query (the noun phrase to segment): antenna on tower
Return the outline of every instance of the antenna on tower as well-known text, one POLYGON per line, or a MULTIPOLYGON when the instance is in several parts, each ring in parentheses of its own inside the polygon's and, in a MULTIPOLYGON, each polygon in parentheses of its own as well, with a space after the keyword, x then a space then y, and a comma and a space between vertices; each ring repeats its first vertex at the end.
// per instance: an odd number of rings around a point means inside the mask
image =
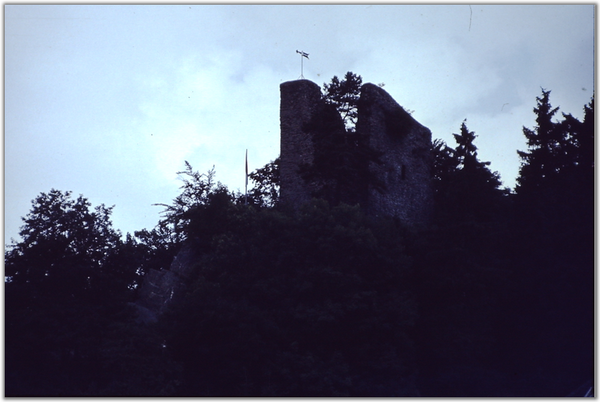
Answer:
POLYGON ((301 74, 300 78, 303 79, 304 79, 303 72, 303 59, 305 56, 308 60, 309 58, 309 54, 305 52, 296 50, 296 54, 297 53, 301 55, 301 74))

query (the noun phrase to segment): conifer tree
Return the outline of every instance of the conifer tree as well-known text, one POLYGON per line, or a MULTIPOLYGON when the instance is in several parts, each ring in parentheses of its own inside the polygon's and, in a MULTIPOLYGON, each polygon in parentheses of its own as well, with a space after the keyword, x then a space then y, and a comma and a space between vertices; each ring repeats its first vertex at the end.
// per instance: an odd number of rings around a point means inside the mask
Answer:
POLYGON ((540 375, 556 379, 550 388, 557 389, 585 381, 593 375, 593 279, 594 275, 593 188, 593 100, 585 108, 584 122, 563 113, 564 120, 560 121, 553 119, 560 108, 551 106, 549 98, 550 91, 542 90, 542 95, 536 98, 536 125, 534 129, 523 128, 529 147, 527 152, 519 151, 522 161, 515 197, 515 217, 513 229, 514 283, 514 302, 521 312, 515 325, 527 329, 514 349, 520 351, 520 356, 513 357, 524 363, 537 360, 540 375), (563 373, 566 365, 574 368, 567 374, 563 373))
POLYGON ((542 89, 542 96, 536 98, 537 106, 533 109, 536 116, 536 126, 533 130, 523 126, 523 131, 529 148, 528 152, 517 151, 522 160, 520 172, 517 182, 516 192, 522 194, 536 194, 558 173, 564 163, 564 159, 560 153, 564 153, 566 138, 562 125, 552 120, 559 108, 553 108, 550 102, 550 91, 542 89))
POLYGON ((457 144, 456 149, 450 148, 442 140, 436 140, 433 145, 435 159, 434 166, 434 179, 436 190, 438 217, 455 222, 464 222, 468 220, 482 220, 489 221, 499 212, 498 208, 507 192, 500 188, 501 184, 499 174, 489 170, 490 162, 483 162, 478 159, 476 147, 473 142, 477 136, 466 127, 466 119, 461 125, 460 134, 453 134, 457 144))
POLYGON ((340 114, 345 124, 346 128, 349 132, 353 132, 358 119, 358 112, 357 107, 360 94, 360 90, 362 83, 362 77, 349 71, 345 74, 344 79, 340 81, 337 75, 333 77, 330 84, 324 83, 324 99, 329 104, 333 104, 340 114))

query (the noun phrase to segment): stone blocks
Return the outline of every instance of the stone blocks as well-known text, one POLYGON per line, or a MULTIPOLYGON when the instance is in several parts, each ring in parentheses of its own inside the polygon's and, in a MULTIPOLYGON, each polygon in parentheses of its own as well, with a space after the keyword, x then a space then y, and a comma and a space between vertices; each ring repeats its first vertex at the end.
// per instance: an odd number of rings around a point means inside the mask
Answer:
MULTIPOLYGON (((382 154, 380 164, 372 163, 367 167, 383 184, 384 189, 380 191, 371 186, 366 195, 366 205, 361 205, 370 216, 392 216, 409 226, 426 225, 431 219, 433 207, 431 132, 417 121, 407 112, 383 89, 367 82, 362 86, 358 109, 357 131, 366 137, 369 146, 382 154)), ((280 122, 281 126, 281 201, 296 207, 310 200, 315 183, 306 182, 299 174, 299 168, 304 164, 309 164, 313 161, 314 151, 313 133, 307 128, 308 124, 322 108, 324 103, 319 86, 308 80, 296 80, 281 84, 280 122)))

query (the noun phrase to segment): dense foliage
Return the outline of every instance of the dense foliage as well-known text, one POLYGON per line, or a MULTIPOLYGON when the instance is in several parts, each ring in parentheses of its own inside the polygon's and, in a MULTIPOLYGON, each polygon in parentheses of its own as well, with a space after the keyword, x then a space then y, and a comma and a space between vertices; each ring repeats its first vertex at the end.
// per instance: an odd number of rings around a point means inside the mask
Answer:
POLYGON ((382 181, 368 168, 372 164, 380 164, 381 154, 369 146, 369 142, 365 135, 355 129, 358 117, 358 102, 362 80, 360 76, 347 72, 344 79, 340 80, 335 75, 330 84, 325 83, 323 99, 325 106, 316 112, 307 127, 308 131, 313 133, 312 137, 314 148, 314 160, 309 164, 301 166, 300 172, 303 179, 314 184, 315 189, 312 196, 328 201, 332 205, 337 205, 341 203, 366 205, 366 200, 368 188, 372 187, 379 190, 383 190, 382 181))
POLYGON ((354 131, 358 118, 358 101, 360 97, 360 88, 362 84, 362 77, 351 72, 347 72, 341 81, 336 75, 332 78, 331 82, 323 84, 324 98, 327 104, 333 105, 340 114, 346 129, 351 132, 354 131))
POLYGON ((279 157, 260 168, 248 174, 248 178, 255 184, 248 193, 248 202, 253 205, 256 205, 260 207, 274 207, 278 204, 280 192, 279 191, 280 178, 279 171, 279 163, 280 159, 279 157))
MULTIPOLYGON (((586 104, 583 122, 566 113, 557 121, 558 108, 550 106, 549 91, 543 90, 535 108, 537 127, 522 129, 528 141, 515 192, 502 188, 500 177, 478 158, 474 134, 463 121, 454 148, 438 140, 433 143, 436 216, 428 229, 407 228, 390 219, 376 220, 363 214, 359 207, 338 201, 352 173, 352 163, 328 171, 324 160, 322 176, 338 186, 339 194, 327 193, 294 211, 279 203, 278 159, 249 175, 254 185, 247 198, 215 181, 215 172, 197 173, 187 161, 180 195, 164 207, 163 218, 155 228, 123 237, 110 224, 111 207, 93 207, 83 196, 73 199, 70 192, 52 190, 37 197, 24 221, 20 239, 5 250, 5 396, 566 396, 594 378, 594 152, 594 103, 586 104), (140 293, 149 273, 166 271, 182 246, 194 250, 193 273, 184 279, 185 291, 176 294, 156 321, 141 319, 140 293)), ((360 77, 348 74, 345 81, 334 80, 326 87, 333 107, 351 105, 352 96, 344 97, 344 86, 360 77)), ((327 137, 322 141, 346 140, 356 133, 337 121, 337 138, 327 137)), ((327 146, 343 151, 341 143, 327 146)))
POLYGON ((5 395, 43 396, 94 395, 117 392, 117 382, 139 384, 134 393, 146 387, 146 392, 155 393, 153 381, 137 378, 125 380, 122 372, 113 370, 113 364, 127 367, 129 358, 139 362, 139 376, 149 375, 150 368, 143 363, 156 357, 157 346, 140 330, 131 328, 132 315, 124 309, 135 297, 135 289, 139 284, 139 274, 150 267, 172 257, 167 249, 156 242, 156 232, 144 232, 141 243, 128 235, 125 241, 112 227, 110 216, 112 209, 101 205, 92 210, 89 201, 81 196, 74 200, 69 192, 52 190, 39 196, 33 201, 31 211, 25 218, 21 233, 22 241, 9 246, 5 254, 5 395), (128 339, 132 334, 137 334, 138 338, 128 339), (116 343, 124 346, 116 349, 116 343), (154 244, 144 241, 153 239, 154 244))
POLYGON ((230 396, 259 395, 300 396, 319 395, 401 395, 415 393, 414 384, 409 380, 414 372, 414 352, 410 336, 416 312, 414 297, 406 286, 412 263, 403 253, 403 239, 393 227, 378 227, 366 221, 356 207, 342 206, 331 209, 324 201, 314 201, 295 215, 273 210, 260 211, 231 203, 208 204, 205 209, 224 218, 211 239, 208 247, 200 259, 197 276, 184 299, 174 304, 162 323, 162 331, 175 359, 182 362, 186 373, 180 392, 184 395, 230 396))
POLYGON ((544 392, 552 394, 577 376, 581 377, 593 372, 594 316, 594 162, 593 154, 594 132, 594 106, 593 99, 585 108, 582 123, 570 115, 563 115, 563 121, 551 120, 559 108, 552 108, 549 99, 550 92, 543 90, 536 107, 537 124, 534 130, 523 128, 529 144, 528 152, 519 152, 523 160, 514 201, 514 217, 511 228, 513 237, 515 300, 521 313, 515 319, 518 326, 523 329, 519 347, 527 350, 524 367, 531 368, 540 366, 539 375, 550 377, 570 366, 568 372, 556 378, 544 392))

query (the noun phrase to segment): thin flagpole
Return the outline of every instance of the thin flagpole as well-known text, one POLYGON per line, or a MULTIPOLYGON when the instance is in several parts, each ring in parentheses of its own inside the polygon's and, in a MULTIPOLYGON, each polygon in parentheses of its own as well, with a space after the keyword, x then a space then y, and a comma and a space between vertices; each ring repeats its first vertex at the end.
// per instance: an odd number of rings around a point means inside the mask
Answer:
POLYGON ((309 54, 303 51, 300 51, 296 50, 296 53, 300 54, 301 58, 301 74, 300 78, 304 79, 303 72, 303 58, 305 57, 308 59, 309 54))
POLYGON ((248 151, 246 148, 245 172, 245 205, 247 205, 248 201, 248 151))

